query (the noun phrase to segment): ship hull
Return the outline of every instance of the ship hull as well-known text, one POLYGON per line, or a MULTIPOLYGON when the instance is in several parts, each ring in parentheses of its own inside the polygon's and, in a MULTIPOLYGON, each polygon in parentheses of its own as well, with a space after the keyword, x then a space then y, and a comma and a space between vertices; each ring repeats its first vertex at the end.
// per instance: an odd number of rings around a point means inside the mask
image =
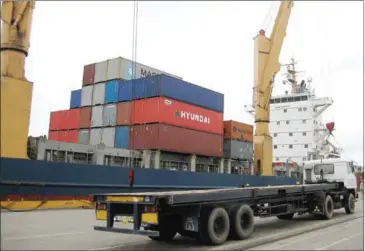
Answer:
POLYGON ((94 165, 61 163, 49 162, 37 160, 24 160, 20 159, 0 158, 0 171, 1 175, 0 180, 0 192, 1 200, 42 199, 76 199, 87 198, 90 194, 97 193, 130 192, 181 190, 210 189, 237 187, 247 184, 251 186, 284 185, 296 184, 297 180, 295 178, 226 174, 191 172, 134 168, 134 182, 132 188, 129 184, 128 173, 130 169, 122 167, 94 165))

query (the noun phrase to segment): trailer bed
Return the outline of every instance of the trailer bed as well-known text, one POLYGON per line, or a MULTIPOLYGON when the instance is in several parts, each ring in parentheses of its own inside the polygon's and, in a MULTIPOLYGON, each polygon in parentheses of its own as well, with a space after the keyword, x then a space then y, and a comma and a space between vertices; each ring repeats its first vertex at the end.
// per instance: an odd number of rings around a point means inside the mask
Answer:
POLYGON ((275 196, 281 194, 291 195, 298 194, 304 194, 327 190, 330 190, 338 188, 338 183, 325 183, 323 184, 310 184, 277 186, 257 187, 233 188, 224 189, 202 190, 180 191, 156 192, 132 193, 118 193, 94 194, 93 197, 95 202, 113 202, 124 203, 122 202, 130 203, 132 202, 140 204, 153 204, 158 200, 165 200, 167 204, 171 205, 211 202, 216 202, 242 199, 259 198, 257 197, 275 196))

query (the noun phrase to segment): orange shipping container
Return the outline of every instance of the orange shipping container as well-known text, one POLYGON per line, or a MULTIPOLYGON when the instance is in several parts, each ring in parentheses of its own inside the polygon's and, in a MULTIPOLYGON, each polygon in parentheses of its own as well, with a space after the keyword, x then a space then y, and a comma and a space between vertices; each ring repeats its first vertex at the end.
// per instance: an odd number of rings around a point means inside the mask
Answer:
POLYGON ((49 131, 48 138, 48 140, 52 140, 57 141, 59 140, 59 132, 57 131, 49 131))
POLYGON ((116 125, 130 125, 131 117, 131 102, 121 102, 117 104, 117 112, 116 121, 116 125))
POLYGON ((246 124, 231 120, 227 121, 224 121, 224 139, 242 140, 243 141, 253 142, 253 125, 246 124))
POLYGON ((79 128, 83 129, 87 129, 90 128, 91 122, 91 107, 82 107, 84 108, 80 108, 80 116, 79 123, 80 121, 79 128))

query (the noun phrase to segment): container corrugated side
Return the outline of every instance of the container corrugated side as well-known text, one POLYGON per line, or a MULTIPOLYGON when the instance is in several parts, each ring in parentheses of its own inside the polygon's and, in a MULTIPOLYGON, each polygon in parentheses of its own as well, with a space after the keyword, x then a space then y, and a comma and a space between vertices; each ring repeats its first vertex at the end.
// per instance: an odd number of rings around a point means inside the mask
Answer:
POLYGON ((103 106, 95 106, 93 107, 92 108, 91 126, 92 127, 102 127, 103 123, 103 106))
POLYGON ((159 123, 178 126, 222 135, 223 133, 223 113, 218 112, 191 105, 165 97, 158 97, 154 98, 133 101, 132 103, 133 109, 132 124, 159 123))
POLYGON ((95 64, 88 64, 90 65, 85 65, 84 68, 83 75, 83 79, 82 84, 83 86, 90 85, 94 84, 95 68, 95 64))
POLYGON ((91 118, 92 108, 90 107, 83 107, 81 108, 80 109, 80 117, 79 122, 80 120, 80 124, 79 128, 83 129, 90 128, 91 124, 91 118))
POLYGON ((118 86, 118 102, 131 101, 132 99, 132 81, 126 81, 122 80, 124 81, 119 81, 118 86))
POLYGON ((92 98, 92 104, 93 106, 98 105, 104 104, 105 98, 105 83, 98 83, 100 84, 95 84, 94 87, 92 98))
POLYGON ((50 113, 50 117, 49 130, 52 131, 60 130, 61 116, 61 112, 63 111, 54 111, 50 113))
POLYGON ((90 142, 89 140, 90 145, 97 145, 102 143, 102 129, 100 128, 95 128, 94 130, 94 128, 90 130, 90 142))
POLYGON ((224 148, 223 146, 224 157, 233 159, 246 160, 244 159, 251 160, 253 159, 253 144, 254 143, 235 140, 224 140, 224 148))
POLYGON ((81 107, 90 106, 92 105, 93 86, 94 85, 88 85, 90 86, 86 86, 82 87, 81 96, 81 107))
POLYGON ((74 143, 78 143, 78 130, 67 130, 69 131, 64 131, 65 135, 65 137, 66 141, 64 142, 74 143))
POLYGON ((222 112, 224 111, 224 95, 222 94, 185 81, 174 78, 164 74, 145 78, 140 80, 133 80, 132 86, 134 87, 135 83, 140 84, 145 86, 136 88, 135 92, 134 99, 136 99, 136 94, 143 90, 143 94, 140 93, 139 96, 146 98, 161 96, 167 97, 190 104, 191 104, 215 111, 222 112), (145 83, 139 83, 143 81, 145 83))
POLYGON ((78 141, 79 144, 83 144, 88 145, 89 143, 90 136, 89 133, 90 133, 88 129, 82 129, 84 130, 79 130, 78 141))
POLYGON ((129 145, 129 127, 127 126, 118 126, 117 128, 116 126, 115 137, 115 147, 118 148, 123 148, 128 149, 129 145))
POLYGON ((108 61, 103 61, 95 64, 95 71, 94 84, 104 82, 108 81, 107 80, 107 69, 108 61))
POLYGON ((221 135, 198 131, 174 126, 161 124, 151 124, 147 125, 135 125, 130 127, 129 144, 130 149, 154 149, 182 153, 216 157, 221 157, 223 153, 223 139, 221 135))
POLYGON ((114 147, 115 135, 115 127, 111 127, 107 128, 102 128, 102 143, 106 145, 108 147, 114 147))
POLYGON ((72 109, 70 110, 65 110, 64 113, 64 120, 62 123, 61 131, 62 130, 66 130, 79 129, 80 123, 80 109, 72 109))
POLYGON ((132 103, 130 102, 119 102, 118 104, 117 102, 116 114, 117 112, 116 119, 116 125, 130 125, 131 123, 131 117, 132 109, 131 111, 132 103))
POLYGON ((70 109, 75 108, 79 108, 81 105, 81 89, 76 90, 72 91, 71 92, 70 105, 70 109))
POLYGON ((48 136, 48 140, 52 140, 57 141, 59 140, 59 132, 57 131, 49 131, 48 136))
POLYGON ((112 103, 114 103, 118 101, 118 97, 119 81, 117 80, 111 80, 113 81, 108 81, 105 86, 105 104, 112 103))
POLYGON ((224 137, 225 139, 229 139, 245 141, 253 142, 253 125, 251 125, 231 120, 227 121, 224 121, 224 137))
POLYGON ((109 105, 105 105, 103 109, 103 126, 115 126, 116 120, 116 104, 107 104, 109 105))

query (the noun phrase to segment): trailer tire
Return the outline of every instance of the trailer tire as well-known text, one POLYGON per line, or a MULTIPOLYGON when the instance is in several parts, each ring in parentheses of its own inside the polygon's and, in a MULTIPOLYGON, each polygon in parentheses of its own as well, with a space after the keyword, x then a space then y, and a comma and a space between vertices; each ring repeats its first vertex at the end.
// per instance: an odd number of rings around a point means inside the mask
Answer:
POLYGON ((277 217, 278 219, 285 220, 289 220, 293 218, 294 214, 295 213, 288 213, 290 214, 278 215, 277 217))
POLYGON ((323 213, 322 218, 326 220, 332 219, 334 210, 334 205, 332 197, 329 195, 328 194, 325 198, 323 208, 323 213))
POLYGON ((150 239, 157 241, 162 241, 167 242, 173 240, 177 233, 177 229, 178 223, 176 218, 172 217, 161 217, 158 229, 159 231, 159 236, 149 236, 150 239))
POLYGON ((347 196, 347 200, 346 204, 347 203, 345 207, 345 212, 348 214, 353 214, 355 210, 355 199, 353 194, 352 193, 348 193, 350 194, 347 196))
POLYGON ((226 241, 229 234, 230 226, 229 216, 227 212, 224 208, 221 207, 209 208, 202 210, 201 217, 199 220, 200 235, 196 239, 203 244, 212 245, 220 245, 226 241))
POLYGON ((254 230, 254 217, 253 212, 250 206, 246 204, 242 204, 242 205, 237 206, 231 211, 230 216, 230 236, 235 239, 242 240, 247 238, 251 235, 254 230))

